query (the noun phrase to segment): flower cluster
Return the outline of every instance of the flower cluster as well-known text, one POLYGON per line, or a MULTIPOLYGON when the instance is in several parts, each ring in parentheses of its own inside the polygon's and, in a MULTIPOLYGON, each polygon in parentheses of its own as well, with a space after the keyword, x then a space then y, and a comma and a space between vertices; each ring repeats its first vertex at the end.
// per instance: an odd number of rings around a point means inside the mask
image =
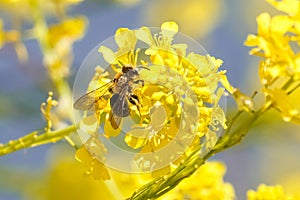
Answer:
MULTIPOLYGON (((96 74, 89 84, 88 91, 93 91, 106 85, 114 87, 109 78, 113 73, 122 74, 123 66, 131 66, 137 69, 139 74, 138 80, 142 80, 143 84, 130 85, 132 92, 139 98, 137 105, 129 104, 130 116, 134 124, 128 125, 130 129, 125 132, 121 129, 129 124, 121 123, 117 128, 113 126, 111 120, 112 110, 110 102, 111 94, 108 89, 96 91, 95 98, 100 98, 95 103, 95 114, 84 116, 80 123, 80 131, 87 133, 92 137, 97 137, 99 127, 103 127, 103 135, 108 139, 125 135, 124 140, 129 147, 138 151, 135 158, 138 166, 141 170, 168 172, 187 156, 197 149, 202 149, 203 153, 214 145, 217 139, 219 129, 226 128, 224 111, 219 105, 219 101, 225 89, 219 86, 220 82, 232 94, 234 89, 227 80, 226 71, 219 71, 222 61, 208 55, 202 55, 189 50, 188 45, 184 43, 174 43, 175 37, 178 32, 178 25, 173 22, 164 22, 161 27, 161 31, 152 35, 150 28, 145 27, 135 30, 130 30, 126 28, 117 29, 114 40, 119 48, 115 51, 105 46, 100 46, 99 51, 111 69, 104 73, 100 67, 96 67, 96 74)), ((87 143, 85 148, 90 149, 87 143)))
POLYGON ((300 122, 300 106, 298 102, 298 94, 294 92, 298 89, 300 82, 300 72, 299 68, 300 60, 299 52, 300 36, 300 29, 299 25, 300 19, 300 2, 297 0, 284 0, 280 1, 272 0, 266 0, 277 9, 286 13, 271 17, 269 13, 262 13, 257 18, 257 22, 258 26, 257 35, 250 34, 245 42, 245 45, 254 47, 250 52, 250 54, 260 56, 264 59, 260 62, 259 72, 260 80, 263 86, 263 91, 267 99, 275 108, 281 112, 283 120, 298 123, 300 122))
POLYGON ((249 190, 247 194, 247 199, 250 200, 265 199, 280 200, 294 200, 295 198, 291 195, 286 194, 281 186, 277 185, 278 186, 267 186, 263 184, 262 184, 258 187, 257 191, 249 190))
POLYGON ((54 111, 58 119, 52 126, 56 129, 64 127, 72 121, 72 108, 71 89, 66 79, 69 77, 73 59, 73 43, 81 39, 84 34, 87 24, 87 19, 82 16, 68 16, 67 11, 70 6, 75 5, 82 0, 73 0, 59 1, 53 0, 49 1, 41 0, 28 0, 22 1, 18 0, 12 1, 10 0, 0 1, 0 10, 7 15, 6 16, 11 17, 11 23, 7 24, 10 30, 5 30, 2 20, 0 18, 0 48, 6 43, 12 43, 14 46, 20 61, 26 62, 29 56, 24 41, 27 40, 36 40, 39 45, 42 55, 43 63, 53 84, 55 87, 55 93, 58 94, 58 99, 59 103, 54 111))

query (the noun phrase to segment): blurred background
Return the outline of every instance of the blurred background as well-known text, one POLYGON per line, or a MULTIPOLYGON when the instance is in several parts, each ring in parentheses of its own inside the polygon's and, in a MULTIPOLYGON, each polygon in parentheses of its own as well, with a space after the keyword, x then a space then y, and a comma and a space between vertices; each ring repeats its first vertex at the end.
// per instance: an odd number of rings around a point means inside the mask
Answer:
MULTIPOLYGON (((231 0, 194 0, 178 1, 161 0, 145 1, 140 0, 90 1, 86 0, 69 9, 68 13, 76 15, 81 14, 88 18, 89 24, 84 37, 74 45, 74 61, 71 71, 71 83, 77 71, 84 59, 95 46, 115 33, 119 27, 137 28, 144 25, 157 27, 164 21, 171 20, 179 23, 180 31, 195 39, 212 55, 225 61, 222 68, 227 70, 228 78, 233 85, 240 88, 246 94, 251 95, 254 90, 259 90, 259 81, 257 73, 259 59, 248 55, 249 48, 244 46, 243 43, 249 33, 256 33, 256 16, 260 13, 266 11, 272 14, 277 13, 272 7, 262 0, 241 1, 231 0)), ((214 156, 211 160, 222 160, 227 166, 227 173, 224 180, 232 183, 236 191, 237 199, 246 199, 246 190, 254 189, 261 183, 272 184, 281 184, 287 192, 299 192, 300 184, 300 135, 298 126, 282 122, 278 113, 272 111, 263 118, 259 120, 241 144, 234 147, 227 151, 214 156)), ((40 114, 40 105, 45 99, 49 90, 54 89, 43 66, 42 54, 36 40, 29 40, 25 42, 28 51, 28 61, 23 63, 18 61, 14 48, 11 44, 4 45, 0 51, 0 143, 4 143, 37 129, 43 128, 45 123, 40 114)), ((26 198, 30 199, 30 190, 45 183, 53 167, 58 160, 64 159, 75 152, 69 145, 63 142, 55 143, 24 150, 0 157, 0 199, 14 200, 26 198)), ((8 11, 0 7, 0 16, 3 21, 3 29, 9 29, 15 11, 8 11)))

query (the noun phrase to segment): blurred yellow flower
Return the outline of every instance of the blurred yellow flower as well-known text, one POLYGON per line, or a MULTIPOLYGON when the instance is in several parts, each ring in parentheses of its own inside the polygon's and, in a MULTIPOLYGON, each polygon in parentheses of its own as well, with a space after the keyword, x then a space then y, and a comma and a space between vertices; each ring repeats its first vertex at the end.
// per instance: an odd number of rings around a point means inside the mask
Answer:
POLYGON ((266 0, 272 5, 279 10, 287 13, 286 15, 282 14, 271 17, 269 13, 262 13, 257 18, 257 22, 258 26, 257 35, 250 34, 244 44, 248 46, 253 46, 250 52, 250 54, 261 56, 263 59, 260 64, 259 71, 260 80, 263 86, 263 91, 271 105, 281 112, 282 117, 285 121, 289 121, 299 123, 300 109, 299 101, 298 103, 292 95, 299 92, 297 90, 300 85, 300 71, 299 64, 300 59, 299 54, 295 45, 299 47, 300 35, 300 30, 299 26, 300 22, 300 2, 297 0, 284 0, 280 1, 270 0, 266 0))
POLYGON ((267 99, 271 99, 269 100, 272 101, 274 107, 275 107, 281 112, 282 118, 284 121, 289 122, 293 122, 299 124, 300 122, 300 112, 299 95, 295 96, 291 95, 287 95, 284 91, 277 89, 264 89, 267 99))
POLYGON ((18 20, 22 21, 27 20, 31 20, 35 17, 32 12, 35 8, 35 10, 39 10, 46 15, 63 16, 68 8, 73 5, 75 5, 83 1, 81 0, 28 0, 3 0, 1 1, 0 2, 0 10, 7 13, 8 14, 13 16, 18 20))
POLYGON ((5 39, 3 27, 3 23, 1 19, 0 20, 0 47, 1 49, 5 42, 5 39))
POLYGON ((214 161, 212 162, 208 162, 203 165, 190 177, 181 181, 179 185, 175 188, 160 198, 158 199, 165 200, 180 200, 184 199, 203 200, 235 200, 235 192, 233 187, 230 183, 224 182, 223 178, 225 174, 226 170, 225 165, 219 162, 214 161))
MULTIPOLYGON (((79 17, 70 18, 62 21, 58 24, 51 25, 48 30, 47 35, 41 37, 46 41, 41 41, 44 46, 43 46, 45 53, 44 63, 48 70, 49 74, 53 80, 59 80, 65 77, 68 77, 70 72, 70 68, 72 64, 72 46, 74 42, 82 38, 83 34, 84 35, 87 24, 87 20, 81 16, 79 17)), ((40 30, 36 30, 37 32, 40 30)))
POLYGON ((283 187, 287 193, 292 194, 294 195, 295 199, 299 200, 300 198, 300 189, 299 191, 300 185, 300 181, 299 183, 300 177, 300 172, 298 171, 295 172, 291 171, 292 172, 282 174, 281 176, 276 177, 276 181, 280 182, 283 187))
POLYGON ((278 10, 285 12, 291 16, 294 17, 299 17, 299 5, 299 1, 295 0, 283 0, 279 1, 273 0, 265 0, 272 5, 278 10), (298 16, 296 16, 297 14, 298 16))
POLYGON ((98 200, 111 200, 118 199, 115 195, 113 190, 109 187, 107 183, 101 180, 96 180, 92 177, 85 174, 81 164, 76 161, 73 157, 65 155, 61 155, 60 151, 60 156, 56 155, 49 168, 45 173, 44 177, 39 180, 38 184, 34 184, 27 188, 25 192, 27 199, 54 200, 68 200, 75 199, 98 200))
POLYGON ((247 199, 250 200, 259 200, 257 199, 266 200, 297 200, 291 195, 289 195, 285 193, 282 187, 278 185, 276 186, 267 186, 263 184, 261 184, 260 186, 259 184, 257 191, 251 190, 250 189, 247 193, 247 199))
POLYGON ((209 34, 220 22, 224 16, 224 11, 225 7, 223 1, 219 0, 187 0, 183 3, 179 0, 172 0, 172 2, 165 0, 158 1, 151 1, 146 5, 144 13, 146 13, 146 19, 151 26, 157 26, 163 21, 172 20, 176 22, 181 27, 181 31, 195 38, 203 37, 209 34))

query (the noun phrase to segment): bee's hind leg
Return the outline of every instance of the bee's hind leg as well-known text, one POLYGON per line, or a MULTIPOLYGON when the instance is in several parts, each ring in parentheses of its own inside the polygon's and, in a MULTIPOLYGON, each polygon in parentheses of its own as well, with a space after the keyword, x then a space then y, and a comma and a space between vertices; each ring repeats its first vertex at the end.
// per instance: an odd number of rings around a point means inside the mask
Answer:
POLYGON ((140 107, 141 106, 142 106, 137 95, 133 94, 130 94, 128 99, 130 103, 136 106, 138 110, 140 116, 141 116, 140 107))

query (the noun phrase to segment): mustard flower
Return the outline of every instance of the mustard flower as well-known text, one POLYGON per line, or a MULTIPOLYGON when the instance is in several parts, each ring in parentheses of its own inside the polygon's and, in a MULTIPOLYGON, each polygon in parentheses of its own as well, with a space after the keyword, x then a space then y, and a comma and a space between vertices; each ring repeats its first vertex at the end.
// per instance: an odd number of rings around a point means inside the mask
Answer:
POLYGON ((137 58, 133 51, 135 50, 137 39, 135 35, 133 30, 129 30, 128 28, 120 28, 116 31, 114 39, 118 46, 118 50, 114 53, 112 50, 105 46, 101 46, 98 50, 103 56, 107 63, 111 64, 115 71, 118 71, 117 67, 120 62, 126 65, 131 65, 136 66, 137 58))
POLYGON ((81 164, 76 161, 72 155, 60 152, 55 155, 55 159, 51 160, 50 164, 47 168, 43 175, 39 179, 35 181, 31 180, 28 187, 23 187, 26 188, 25 195, 26 199, 44 199, 50 200, 77 199, 98 200, 96 199, 107 200, 115 200, 119 199, 115 193, 108 185, 107 183, 102 180, 94 180, 92 176, 86 176, 81 164))
POLYGON ((5 38, 3 28, 3 23, 1 19, 0 20, 0 49, 2 47, 5 42, 5 38))
POLYGON ((247 199, 250 200, 255 200, 259 199, 266 200, 292 200, 296 199, 292 196, 285 193, 282 187, 278 185, 274 186, 269 186, 262 184, 260 186, 259 184, 257 191, 249 190, 247 193, 247 199))
POLYGON ((297 0, 284 0, 280 1, 270 0, 266 0, 277 9, 286 13, 287 14, 281 14, 271 17, 269 13, 262 13, 257 18, 257 22, 258 26, 257 35, 250 34, 244 44, 248 46, 253 46, 249 54, 260 56, 263 58, 259 67, 259 74, 260 80, 263 86, 262 90, 270 104, 282 113, 282 118, 286 121, 290 121, 295 123, 299 123, 300 104, 294 99, 298 98, 297 90, 300 85, 299 54, 297 48, 292 47, 296 44, 299 48, 299 37, 300 33, 299 24, 300 20, 299 15, 299 10, 300 2, 297 0))
MULTIPOLYGON (((41 43, 46 44, 44 47, 45 55, 44 59, 44 63, 48 70, 49 74, 53 80, 59 80, 65 77, 69 76, 71 63, 72 59, 72 46, 74 42, 82 38, 83 34, 84 35, 87 23, 86 19, 83 17, 75 17, 73 18, 69 18, 62 21, 60 23, 51 25, 48 30, 45 36, 41 36, 46 40, 41 43)), ((38 34, 39 30, 36 30, 36 34, 38 34)))
POLYGON ((114 39, 117 45, 116 51, 102 45, 98 50, 111 69, 104 73, 97 67, 93 80, 89 83, 88 92, 92 91, 105 85, 106 90, 97 90, 86 95, 93 97, 100 97, 99 101, 95 101, 94 114, 86 113, 80 123, 81 131, 88 133, 89 137, 97 137, 99 127, 103 127, 103 135, 108 139, 119 136, 121 132, 125 134, 124 141, 128 146, 136 152, 135 161, 139 169, 143 171, 151 171, 157 175, 168 172, 199 146, 203 146, 204 151, 212 147, 218 138, 218 132, 222 128, 226 128, 226 117, 219 103, 225 87, 229 93, 233 93, 234 89, 227 80, 226 71, 219 70, 222 61, 211 56, 199 54, 195 52, 188 52, 188 45, 184 43, 172 43, 178 31, 178 25, 174 22, 166 22, 161 25, 161 32, 152 34, 150 28, 145 27, 135 30, 121 28, 117 30, 114 39), (109 104, 112 95, 108 90, 115 87, 114 83, 109 80, 113 72, 120 74, 123 66, 131 66, 138 69, 138 79, 144 82, 135 86, 130 86, 133 94, 138 97, 138 105, 129 104, 130 116, 134 124, 130 125, 128 130, 122 131, 123 127, 129 126, 121 122, 117 128, 112 126, 111 120, 112 110, 109 104), (206 143, 199 142, 206 137, 206 143), (224 88, 219 87, 221 83, 224 88))
POLYGON ((155 25, 159 25, 163 20, 169 20, 170 18, 175 21, 181 26, 183 32, 195 38, 204 37, 210 33, 214 29, 215 29, 222 19, 222 17, 226 8, 223 4, 223 1, 217 0, 185 0, 184 4, 179 0, 173 0, 171 4, 168 0, 162 0, 158 1, 150 1, 145 8, 144 14, 147 16, 147 20, 151 24, 155 25))
POLYGON ((70 6, 75 5, 83 1, 81 0, 33 0, 35 1, 27 0, 4 0, 0 2, 0 9, 10 15, 12 15, 17 18, 17 19, 22 21, 25 20, 31 20, 36 16, 33 16, 33 10, 39 10, 47 15, 62 16, 64 16, 66 11, 70 6))

